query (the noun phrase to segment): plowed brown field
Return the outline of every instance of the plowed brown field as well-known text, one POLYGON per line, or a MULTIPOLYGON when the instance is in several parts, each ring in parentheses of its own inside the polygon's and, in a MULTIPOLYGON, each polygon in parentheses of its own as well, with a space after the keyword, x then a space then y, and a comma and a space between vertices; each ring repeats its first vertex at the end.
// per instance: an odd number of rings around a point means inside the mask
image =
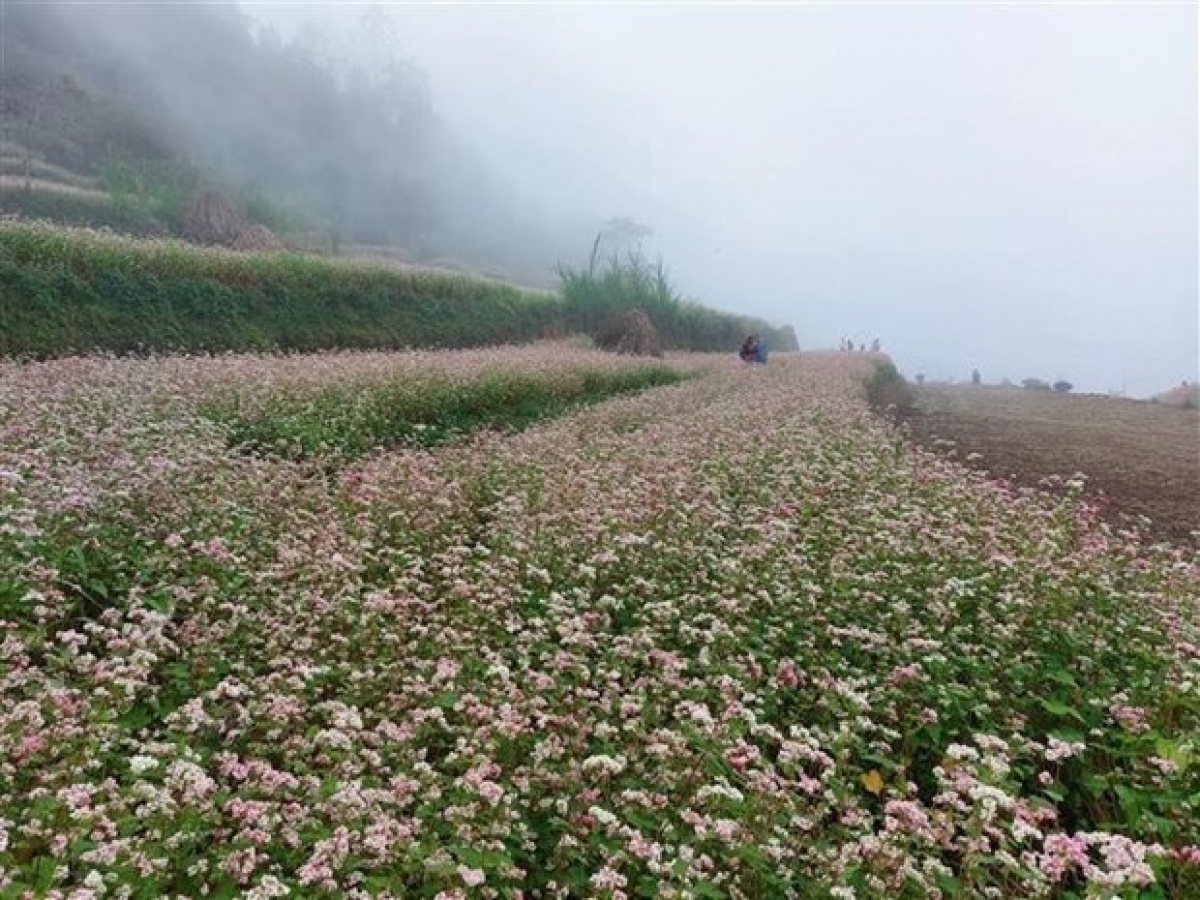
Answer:
POLYGON ((1200 480, 1200 410, 1098 395, 1059 394, 1004 387, 956 385, 917 388, 916 409, 906 420, 914 438, 925 446, 936 447, 995 475, 1033 486, 1052 475, 1070 476, 1080 471, 1088 477, 1089 493, 1103 497, 1106 511, 1115 522, 1142 515, 1150 520, 1148 531, 1152 537, 1200 544, 1200 480))

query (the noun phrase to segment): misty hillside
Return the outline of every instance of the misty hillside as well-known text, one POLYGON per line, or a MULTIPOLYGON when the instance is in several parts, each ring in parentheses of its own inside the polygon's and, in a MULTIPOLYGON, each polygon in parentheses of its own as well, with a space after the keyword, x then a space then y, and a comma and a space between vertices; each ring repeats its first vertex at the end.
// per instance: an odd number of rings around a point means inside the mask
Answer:
MULTIPOLYGON (((320 35, 302 34, 288 43, 229 5, 85 5, 50 4, 7 7, 3 31, 5 66, 0 90, 2 191, 35 186, 17 211, 84 224, 103 224, 138 233, 170 232, 188 198, 200 185, 216 182, 235 195, 249 218, 277 230, 301 233, 336 248, 357 244, 400 247, 410 260, 455 262, 536 282, 545 282, 554 259, 535 223, 515 216, 513 204, 436 113, 425 75, 388 45, 347 58, 322 52, 320 35)), ((358 25, 364 48, 370 41, 371 21, 365 15, 358 25)))

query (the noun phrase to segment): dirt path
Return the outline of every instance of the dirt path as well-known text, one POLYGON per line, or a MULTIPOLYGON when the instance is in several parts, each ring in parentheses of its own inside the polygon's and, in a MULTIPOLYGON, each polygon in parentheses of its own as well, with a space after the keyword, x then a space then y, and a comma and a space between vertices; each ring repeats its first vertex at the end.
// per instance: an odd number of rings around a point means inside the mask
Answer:
POLYGON ((1147 516, 1152 536, 1187 543, 1200 541, 1192 532, 1200 528, 1200 410, 1096 395, 1064 395, 1010 387, 964 386, 928 386, 918 389, 916 411, 906 419, 915 439, 929 447, 937 440, 954 441, 954 453, 963 461, 971 453, 983 457, 970 463, 1029 486, 1051 475, 1087 474, 1091 491, 1105 497, 1109 513, 1117 520, 1126 515, 1147 516))

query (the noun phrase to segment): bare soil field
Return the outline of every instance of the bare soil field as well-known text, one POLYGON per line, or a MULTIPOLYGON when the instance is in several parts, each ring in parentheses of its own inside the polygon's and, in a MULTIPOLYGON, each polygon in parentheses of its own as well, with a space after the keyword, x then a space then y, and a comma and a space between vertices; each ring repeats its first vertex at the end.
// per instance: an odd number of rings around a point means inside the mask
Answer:
POLYGON ((1186 543, 1200 543, 1192 532, 1200 529, 1200 410, 1098 395, 1058 394, 1017 388, 965 385, 936 385, 916 388, 916 409, 905 419, 915 439, 924 446, 953 451, 959 459, 1021 484, 1034 485, 1052 475, 1070 476, 1080 471, 1088 477, 1089 494, 1102 497, 1106 511, 1115 522, 1130 516, 1147 516, 1151 537, 1186 543), (940 440, 953 442, 953 447, 935 443, 940 440))

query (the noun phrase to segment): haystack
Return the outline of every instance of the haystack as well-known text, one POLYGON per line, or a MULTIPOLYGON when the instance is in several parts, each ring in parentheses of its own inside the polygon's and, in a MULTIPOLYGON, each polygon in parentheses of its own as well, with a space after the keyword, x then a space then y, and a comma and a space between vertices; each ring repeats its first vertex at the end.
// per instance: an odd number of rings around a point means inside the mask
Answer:
POLYGON ((252 224, 238 236, 233 245, 234 249, 246 251, 263 251, 283 249, 283 245, 270 229, 260 224, 252 224))
POLYGON ((603 328, 597 338, 597 342, 602 348, 626 355, 662 357, 663 353, 661 339, 651 319, 643 310, 632 310, 624 315, 614 318, 603 328))
POLYGON ((257 250, 280 249, 282 245, 276 236, 264 226, 251 224, 223 192, 210 188, 204 188, 197 193, 181 217, 181 232, 185 239, 196 243, 227 247, 242 250, 257 250))

